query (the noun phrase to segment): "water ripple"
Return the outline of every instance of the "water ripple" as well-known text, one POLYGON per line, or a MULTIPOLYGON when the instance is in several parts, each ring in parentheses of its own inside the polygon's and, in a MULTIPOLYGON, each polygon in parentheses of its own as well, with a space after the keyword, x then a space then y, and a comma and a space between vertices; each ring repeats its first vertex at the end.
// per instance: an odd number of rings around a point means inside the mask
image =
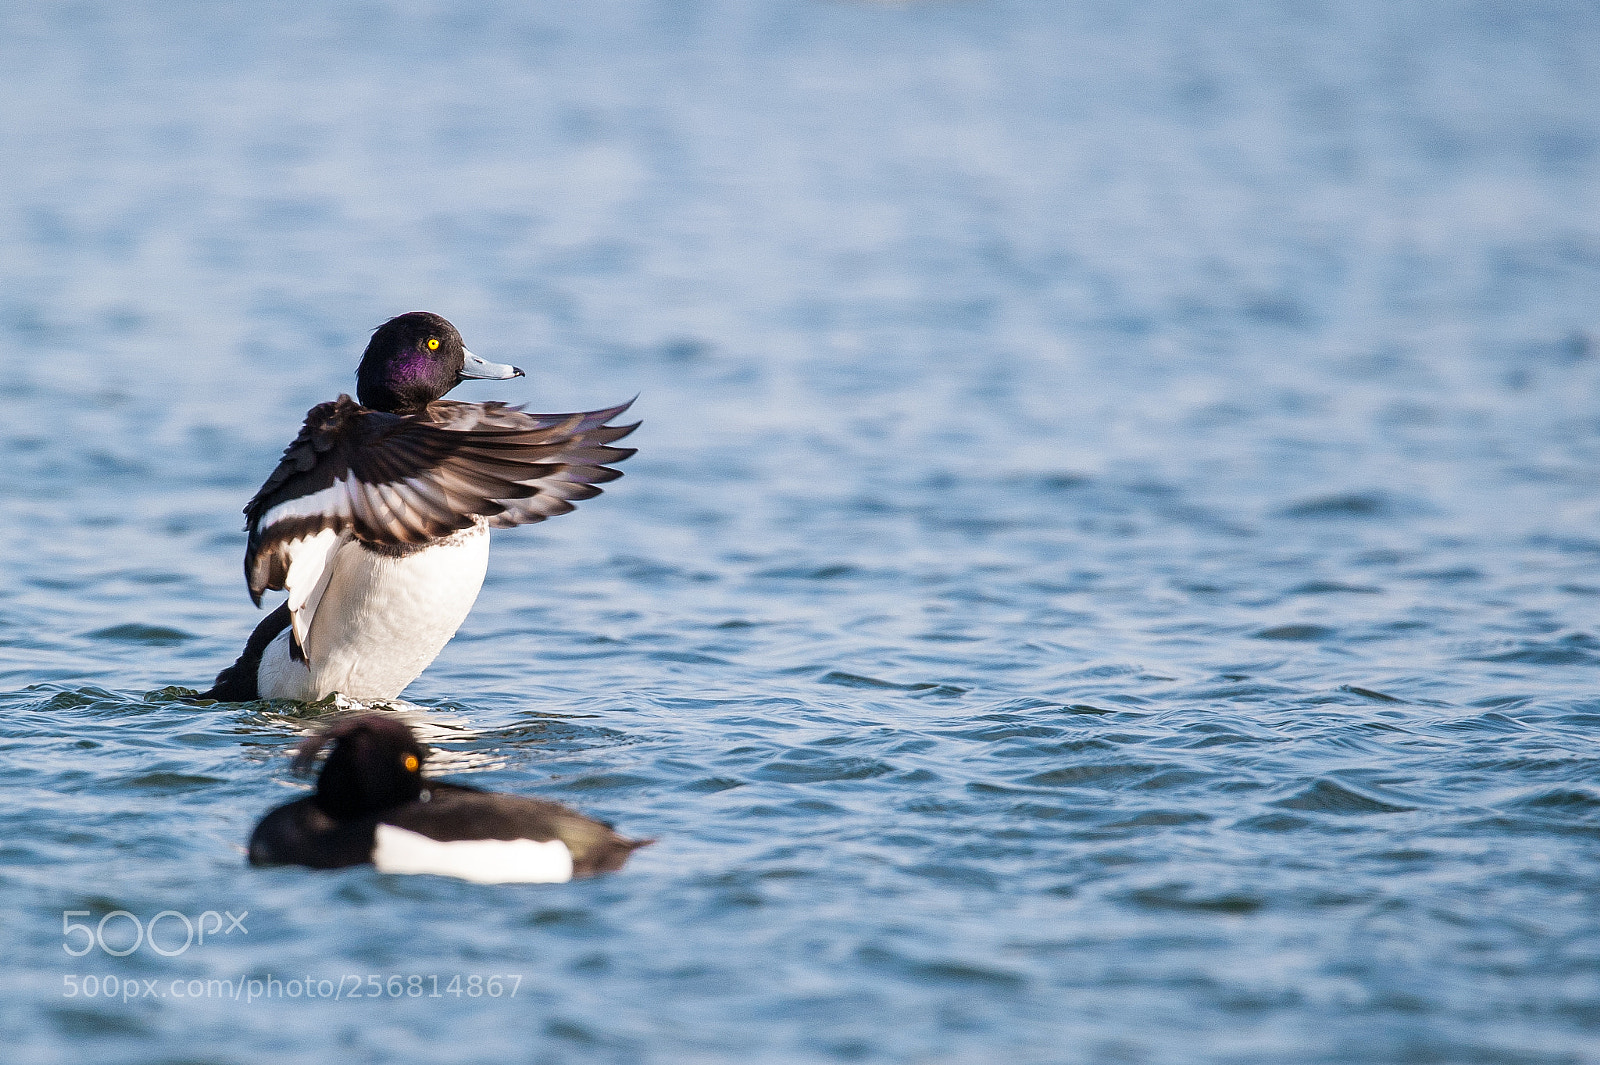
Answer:
POLYGON ((1595 485, 1599 484, 1600 70, 1584 5, 1285 5, 937 4, 329 4, 318 7, 13 2, 5 18, 0 316, 0 502, 0 880, 7 937, 0 1017, 6 1062, 393 1059, 637 1062, 1591 1062, 1600 1021, 1600 789, 1595 485), (571 411, 639 391, 639 448, 623 479, 561 519, 497 534, 483 595, 457 637, 393 709, 424 736, 439 776, 566 802, 655 842, 611 878, 527 887, 247 866, 242 845, 265 809, 308 793, 288 754, 338 707, 198 699, 259 618, 244 593, 240 512, 311 405, 347 390, 368 329, 419 302, 452 317, 477 351, 526 366, 526 380, 464 383, 455 394, 571 411), (143 982, 427 974, 442 986, 356 1000, 85 997, 83 976, 143 982), (63 914, 248 912, 248 936, 210 936, 180 956, 63 952, 63 914), (516 995, 448 993, 451 974, 519 977, 516 995))

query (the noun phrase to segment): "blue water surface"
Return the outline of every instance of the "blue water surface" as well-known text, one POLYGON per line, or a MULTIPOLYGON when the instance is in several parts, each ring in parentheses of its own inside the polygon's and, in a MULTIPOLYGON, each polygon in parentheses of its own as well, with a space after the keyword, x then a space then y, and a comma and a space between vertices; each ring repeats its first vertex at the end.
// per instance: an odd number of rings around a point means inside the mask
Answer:
POLYGON ((1598 1062, 1600 1048, 1600 11, 1588 2, 1015 2, 331 0, 325 4, 11 0, 0 10, 0 1028, 6 1062, 512 1061, 629 1063, 1598 1062), (266 808, 304 793, 285 756, 319 710, 195 699, 257 621, 241 579, 241 510, 311 405, 348 390, 369 329, 412 308, 449 316, 478 354, 527 368, 527 380, 465 385, 456 394, 565 411, 641 398, 628 475, 569 517, 496 535, 488 584, 460 635, 406 695, 448 776, 563 801, 656 843, 613 877, 558 886, 487 887, 430 877, 247 868, 241 844, 266 808))

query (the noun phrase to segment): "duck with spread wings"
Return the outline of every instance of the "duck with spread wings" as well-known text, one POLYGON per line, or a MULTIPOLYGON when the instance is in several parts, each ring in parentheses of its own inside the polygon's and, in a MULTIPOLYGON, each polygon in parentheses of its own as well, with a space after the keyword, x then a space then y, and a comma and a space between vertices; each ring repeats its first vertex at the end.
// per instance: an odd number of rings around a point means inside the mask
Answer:
POLYGON ((275 470, 245 508, 248 538, 244 566, 251 599, 259 606, 266 590, 287 590, 288 599, 259 624, 238 660, 220 673, 207 698, 232 701, 272 698, 315 700, 337 692, 361 702, 394 698, 429 665, 460 626, 476 599, 487 567, 489 530, 536 522, 571 510, 621 473, 612 466, 635 453, 613 444, 638 426, 608 424, 631 404, 572 414, 530 414, 508 404, 447 401, 441 397, 463 380, 523 377, 520 368, 486 362, 466 349, 456 328, 439 315, 415 311, 377 328, 358 368, 358 402, 345 395, 314 407, 275 470))

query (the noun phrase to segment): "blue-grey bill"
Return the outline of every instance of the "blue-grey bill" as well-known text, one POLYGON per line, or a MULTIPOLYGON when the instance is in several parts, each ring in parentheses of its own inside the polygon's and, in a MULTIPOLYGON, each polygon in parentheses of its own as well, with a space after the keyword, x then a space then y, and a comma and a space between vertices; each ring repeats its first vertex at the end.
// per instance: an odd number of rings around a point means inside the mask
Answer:
POLYGON ((524 376, 524 371, 514 366, 489 362, 472 353, 469 349, 464 355, 464 363, 460 375, 463 379, 477 379, 502 380, 524 376))

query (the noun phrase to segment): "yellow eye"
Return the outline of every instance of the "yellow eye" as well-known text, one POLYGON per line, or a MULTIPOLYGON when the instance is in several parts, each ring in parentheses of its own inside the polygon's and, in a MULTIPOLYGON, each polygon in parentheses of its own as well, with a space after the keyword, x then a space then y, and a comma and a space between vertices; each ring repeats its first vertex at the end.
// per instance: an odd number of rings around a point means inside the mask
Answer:
POLYGON ((440 341, 436 338, 429 338, 427 342, 427 347, 431 350, 437 350, 440 345, 440 341))
POLYGON ((417 757, 411 754, 406 754, 403 759, 403 763, 404 769, 408 772, 413 772, 417 770, 420 763, 417 757))

